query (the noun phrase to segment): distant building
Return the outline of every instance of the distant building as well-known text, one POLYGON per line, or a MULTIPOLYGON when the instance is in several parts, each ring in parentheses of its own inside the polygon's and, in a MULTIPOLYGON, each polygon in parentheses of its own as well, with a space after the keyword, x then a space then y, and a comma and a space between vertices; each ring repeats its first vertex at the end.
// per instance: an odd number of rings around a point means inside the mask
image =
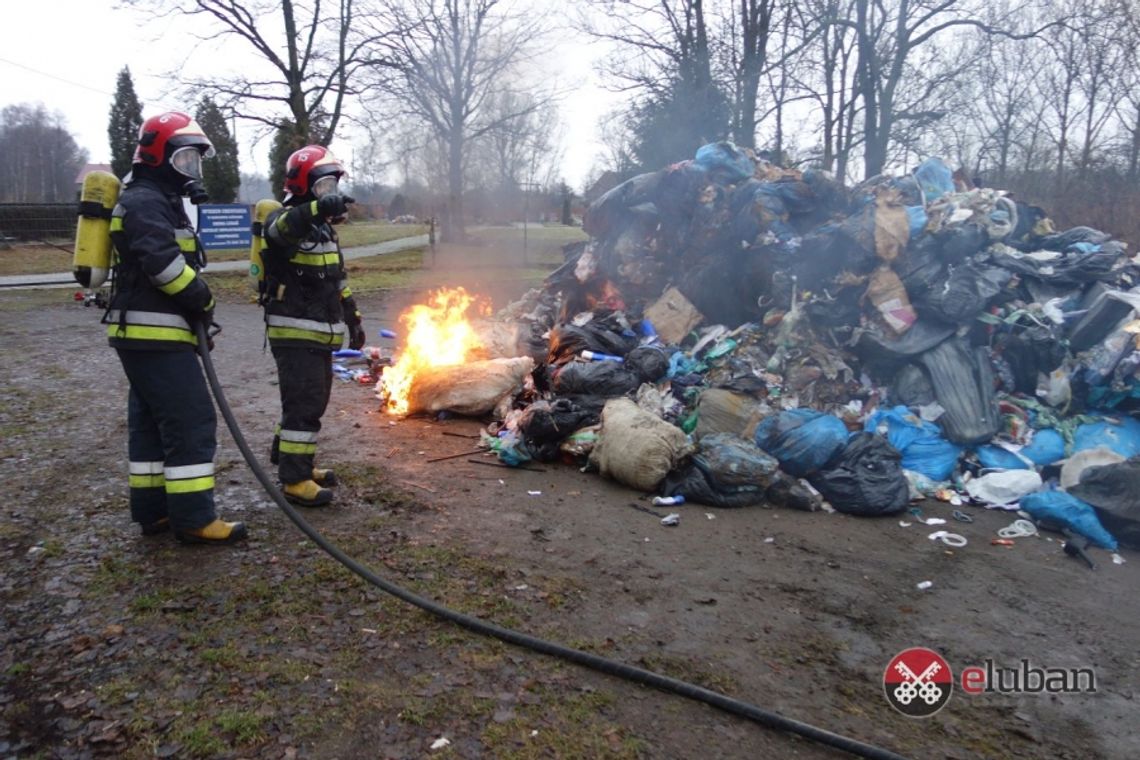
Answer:
POLYGON ((112 168, 110 164, 96 163, 87 163, 82 166, 78 172, 75 179, 75 184, 77 192, 81 190, 82 184, 86 176, 92 172, 97 171, 103 171, 108 173, 112 173, 112 168))

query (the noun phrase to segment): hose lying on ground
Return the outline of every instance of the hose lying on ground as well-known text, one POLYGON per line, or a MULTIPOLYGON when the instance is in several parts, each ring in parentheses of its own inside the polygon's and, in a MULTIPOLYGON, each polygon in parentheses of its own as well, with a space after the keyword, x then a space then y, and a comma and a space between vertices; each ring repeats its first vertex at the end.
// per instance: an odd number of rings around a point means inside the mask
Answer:
POLYGON ((243 456, 260 483, 290 520, 314 543, 343 565, 376 587, 423 610, 480 634, 569 661, 592 669, 699 701, 766 726, 782 730, 861 757, 877 760, 905 760, 901 755, 782 715, 693 684, 525 634, 451 609, 383 579, 335 546, 307 522, 288 501, 257 460, 246 441, 226 400, 209 353, 206 326, 199 322, 196 326, 199 353, 214 397, 229 429, 243 456))

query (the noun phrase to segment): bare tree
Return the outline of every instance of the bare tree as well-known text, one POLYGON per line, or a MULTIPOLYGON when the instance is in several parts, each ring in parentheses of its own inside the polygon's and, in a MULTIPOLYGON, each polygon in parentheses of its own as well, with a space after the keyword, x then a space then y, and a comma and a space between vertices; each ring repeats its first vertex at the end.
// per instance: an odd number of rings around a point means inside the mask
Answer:
POLYGON ((1011 10, 1002 19, 991 22, 983 21, 970 0, 899 0, 890 4, 869 0, 854 0, 854 18, 837 17, 830 22, 851 28, 856 36, 858 56, 858 95, 862 101, 864 166, 866 177, 880 173, 886 165, 893 131, 899 121, 921 116, 899 108, 899 90, 908 71, 907 62, 915 52, 943 37, 950 30, 971 27, 990 34, 1016 39, 1032 38, 1059 22, 1050 22, 1035 30, 1018 33, 1015 21, 1024 9, 1020 6, 1011 10))
POLYGON ((61 115, 49 113, 42 104, 17 104, 4 107, 0 114, 0 172, 5 180, 0 186, 0 202, 39 202, 60 203, 73 202, 76 197, 75 177, 87 158, 86 151, 80 149, 68 130, 61 115))
MULTIPOLYGON (((357 11, 363 0, 340 0, 330 3, 283 0, 121 0, 126 4, 156 16, 181 16, 191 20, 203 20, 210 31, 204 37, 223 46, 237 40, 263 64, 264 71, 255 73, 244 67, 231 75, 195 76, 179 71, 174 73, 188 89, 212 94, 219 107, 241 118, 264 125, 267 131, 275 131, 284 123, 294 132, 296 147, 310 141, 328 145, 341 124, 347 99, 358 93, 356 79, 361 69, 392 64, 385 41, 399 33, 394 26, 371 23, 364 34, 357 11)), ((366 14, 389 19, 369 5, 366 14)))
POLYGON ((581 6, 577 22, 580 29, 596 39, 606 41, 613 49, 599 67, 616 89, 630 93, 632 102, 627 114, 636 138, 632 150, 641 168, 648 169, 689 156, 701 143, 728 137, 732 116, 729 94, 733 89, 715 76, 713 28, 707 0, 591 0, 581 6))
POLYGON ((455 242, 465 238, 463 198, 466 166, 470 145, 489 133, 536 110, 552 96, 538 88, 531 88, 531 96, 514 99, 516 107, 502 112, 493 108, 496 96, 525 89, 521 69, 545 31, 541 15, 517 12, 502 0, 420 0, 416 2, 395 2, 390 9, 399 25, 409 30, 393 42, 399 74, 386 82, 389 93, 402 108, 422 122, 444 149, 444 162, 447 168, 447 201, 442 220, 442 241, 455 242))
POLYGON ((496 119, 499 125, 488 131, 476 147, 476 152, 487 168, 486 177, 483 183, 516 189, 527 184, 549 184, 556 170, 560 152, 557 144, 558 134, 558 113, 553 104, 546 104, 528 111, 518 100, 531 95, 508 92, 497 94, 491 106, 491 111, 503 114, 521 114, 512 118, 496 119))

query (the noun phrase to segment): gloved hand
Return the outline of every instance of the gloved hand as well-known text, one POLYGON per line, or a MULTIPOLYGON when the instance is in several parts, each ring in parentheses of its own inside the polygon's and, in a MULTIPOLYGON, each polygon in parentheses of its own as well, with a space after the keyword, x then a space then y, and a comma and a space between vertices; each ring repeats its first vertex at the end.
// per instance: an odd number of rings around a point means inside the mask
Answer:
POLYGON ((197 336, 198 332, 197 324, 200 324, 204 326, 207 336, 207 347, 211 352, 214 348, 214 344, 213 337, 210 333, 211 324, 214 324, 214 310, 212 307, 208 309, 191 313, 188 318, 192 332, 197 336))
POLYGON ((348 210, 348 205, 354 203, 355 199, 350 196, 344 195, 337 193, 332 193, 321 197, 317 201, 317 211, 320 216, 326 220, 331 222, 336 221, 341 221, 347 216, 348 210))
POLYGON ((361 322, 358 321, 347 325, 349 334, 349 348, 353 350, 359 350, 364 346, 366 339, 366 334, 361 322))

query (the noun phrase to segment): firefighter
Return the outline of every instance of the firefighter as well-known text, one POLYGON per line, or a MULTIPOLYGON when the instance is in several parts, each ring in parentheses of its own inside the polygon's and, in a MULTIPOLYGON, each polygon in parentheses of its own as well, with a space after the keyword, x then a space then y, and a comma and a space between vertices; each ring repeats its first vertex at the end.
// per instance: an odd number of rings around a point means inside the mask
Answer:
POLYGON ((332 470, 314 467, 318 433, 332 390, 332 352, 342 347, 347 327, 350 348, 359 349, 366 339, 360 315, 347 283, 343 257, 333 225, 344 221, 353 198, 340 193, 338 182, 346 174, 343 166, 326 147, 311 144, 293 153, 286 162, 283 207, 268 216, 263 227, 266 245, 263 254, 266 280, 263 300, 268 340, 277 365, 282 412, 272 444, 270 458, 276 465, 286 498, 301 506, 316 507, 331 503, 337 478, 332 470))
POLYGON ((216 415, 196 352, 195 323, 211 324, 215 303, 208 286, 198 272, 205 264, 203 252, 183 205, 183 196, 198 204, 208 199, 202 184, 202 160, 214 154, 213 146, 199 125, 183 112, 166 112, 143 121, 131 169, 111 216, 110 234, 117 257, 110 307, 104 317, 111 346, 116 350, 130 385, 128 403, 130 509, 144 536, 170 531, 182 543, 229 544, 248 537, 244 523, 219 520, 214 503, 214 458, 216 447, 216 415))

